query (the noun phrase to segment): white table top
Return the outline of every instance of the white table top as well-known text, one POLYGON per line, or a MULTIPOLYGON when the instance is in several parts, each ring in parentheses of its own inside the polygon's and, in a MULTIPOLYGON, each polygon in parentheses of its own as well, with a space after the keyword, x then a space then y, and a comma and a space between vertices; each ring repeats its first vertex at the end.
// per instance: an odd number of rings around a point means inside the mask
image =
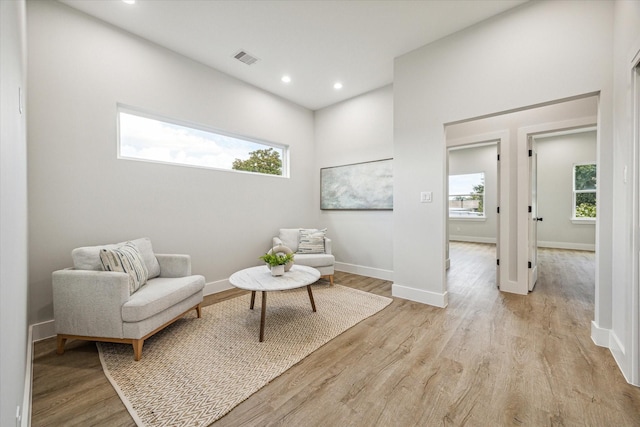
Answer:
POLYGON ((229 282, 234 286, 241 289, 253 291, 272 291, 287 290, 302 287, 316 282, 320 277, 320 272, 315 268, 304 266, 294 264, 290 270, 281 276, 272 276, 269 267, 265 265, 244 269, 232 274, 229 278, 229 282))

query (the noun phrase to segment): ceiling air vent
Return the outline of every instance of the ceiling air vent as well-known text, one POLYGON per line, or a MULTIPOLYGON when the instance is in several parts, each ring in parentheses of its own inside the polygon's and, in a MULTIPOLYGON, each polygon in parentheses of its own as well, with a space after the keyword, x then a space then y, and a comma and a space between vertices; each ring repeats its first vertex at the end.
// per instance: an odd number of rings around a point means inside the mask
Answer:
POLYGON ((259 59, 252 55, 242 50, 240 51, 234 55, 234 58, 248 65, 251 65, 257 62, 259 59))

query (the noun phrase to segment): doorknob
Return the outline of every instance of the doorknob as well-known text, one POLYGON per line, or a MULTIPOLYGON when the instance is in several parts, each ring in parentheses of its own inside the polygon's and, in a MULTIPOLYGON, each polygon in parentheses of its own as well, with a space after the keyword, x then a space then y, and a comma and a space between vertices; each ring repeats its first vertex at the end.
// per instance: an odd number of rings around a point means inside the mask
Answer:
POLYGON ((543 220, 543 218, 541 217, 537 218, 536 217, 536 221, 542 222, 543 220))

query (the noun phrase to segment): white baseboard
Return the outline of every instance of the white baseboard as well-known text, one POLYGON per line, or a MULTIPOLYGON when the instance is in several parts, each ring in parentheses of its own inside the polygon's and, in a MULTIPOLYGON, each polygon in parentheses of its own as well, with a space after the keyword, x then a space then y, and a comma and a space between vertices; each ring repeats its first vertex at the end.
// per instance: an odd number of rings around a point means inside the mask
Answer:
POLYGON ((506 280, 502 280, 499 288, 501 292, 507 292, 522 295, 528 295, 528 290, 527 285, 522 286, 516 281, 506 280))
POLYGON ((608 348, 609 346, 610 334, 610 330, 599 327, 593 320, 591 323, 591 337, 593 342, 598 346, 608 348))
POLYGON ((627 357, 624 346, 612 329, 609 334, 609 348, 613 356, 615 361, 624 377, 627 382, 631 383, 631 372, 627 372, 628 365, 625 361, 627 357))
POLYGON ((413 288, 395 283, 392 286, 392 296, 401 298, 417 302, 442 308, 446 307, 448 304, 448 292, 441 293, 437 293, 414 288, 413 288))
POLYGON ((28 330, 25 374, 23 400, 21 410, 21 414, 20 427, 29 427, 31 423, 32 386, 33 382, 33 327, 29 326, 28 330))
POLYGON ((393 270, 388 270, 369 267, 346 263, 336 262, 334 268, 338 271, 361 275, 389 281, 393 280, 393 270))
POLYGON ((595 244, 588 244, 565 242, 558 242, 542 241, 538 240, 537 245, 539 247, 550 248, 563 249, 574 250, 595 251, 596 249, 595 244))
POLYGON ((50 320, 48 321, 42 322, 31 325, 30 327, 32 330, 32 342, 37 342, 49 338, 56 336, 55 329, 55 320, 50 320))
POLYGON ((450 235, 449 238, 450 241, 473 242, 471 243, 483 243, 496 244, 496 237, 486 237, 468 236, 454 235, 450 235))
POLYGON ((203 292, 205 296, 210 295, 227 290, 231 289, 234 287, 230 284, 228 279, 224 279, 218 281, 206 283, 203 292))

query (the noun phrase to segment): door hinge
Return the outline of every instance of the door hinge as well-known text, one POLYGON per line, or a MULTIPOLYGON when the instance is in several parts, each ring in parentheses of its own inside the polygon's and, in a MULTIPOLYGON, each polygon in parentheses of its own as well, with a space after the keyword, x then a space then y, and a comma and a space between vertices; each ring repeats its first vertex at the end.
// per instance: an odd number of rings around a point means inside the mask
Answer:
POLYGON ((500 161, 500 154, 497 155, 497 160, 500 161))
POLYGON ((528 212, 531 213, 532 211, 532 206, 528 206, 528 212))
POLYGON ((500 263, 500 261, 498 258, 497 260, 497 264, 499 267, 500 263))
POLYGON ((500 207, 497 207, 497 212, 499 215, 500 211, 500 207))
POLYGON ((528 156, 531 157, 532 157, 532 150, 530 150, 532 149, 528 150, 528 156))
POLYGON ((532 264, 529 260, 528 264, 528 268, 532 268, 532 264))

